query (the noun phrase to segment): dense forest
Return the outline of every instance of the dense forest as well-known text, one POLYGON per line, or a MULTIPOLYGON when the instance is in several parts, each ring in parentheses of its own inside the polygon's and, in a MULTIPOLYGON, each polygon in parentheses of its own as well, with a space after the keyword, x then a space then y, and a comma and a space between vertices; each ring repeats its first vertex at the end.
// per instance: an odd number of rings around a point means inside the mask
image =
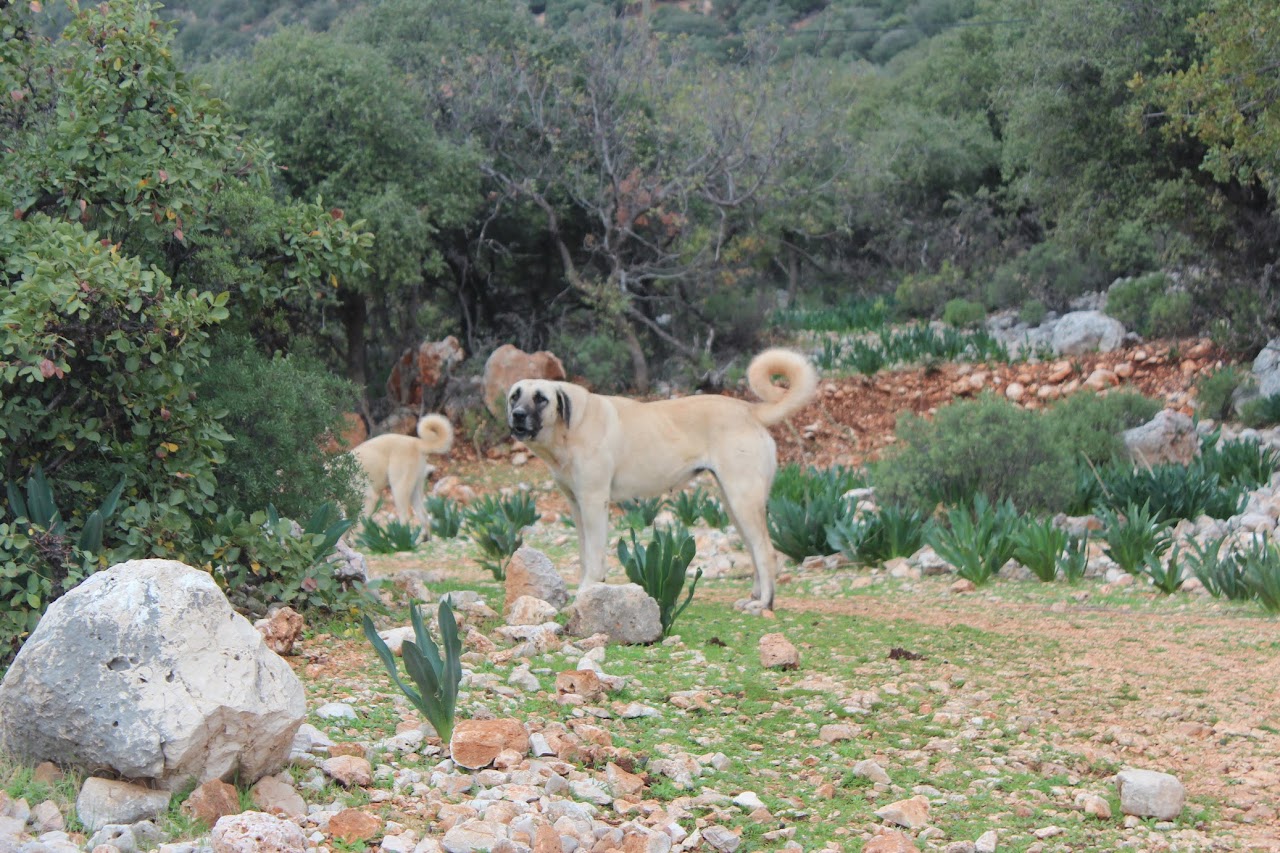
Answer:
MULTIPOLYGON (((1205 332, 1243 356, 1257 350, 1280 326, 1274 279, 1280 156, 1280 6, 1236 0, 1144 2, 710 0, 701 4, 391 0, 64 3, 0 0, 0 204, 0 327, 0 470, 10 489, 41 496, 47 523, 33 539, 0 516, 0 598, 28 601, 0 630, 21 634, 44 598, 91 562, 143 553, 226 567, 253 582, 267 557, 258 515, 267 506, 299 519, 325 499, 351 507, 355 496, 315 441, 346 408, 377 409, 388 367, 407 346, 455 334, 478 363, 499 342, 557 351, 571 373, 598 388, 643 391, 659 378, 711 385, 765 340, 778 308, 840 306, 880 296, 902 317, 935 317, 949 301, 1042 315, 1123 277, 1144 277, 1152 333, 1205 332), (97 506, 100 543, 71 537, 97 506)), ((322 583, 302 553, 270 553, 311 585, 322 583)))

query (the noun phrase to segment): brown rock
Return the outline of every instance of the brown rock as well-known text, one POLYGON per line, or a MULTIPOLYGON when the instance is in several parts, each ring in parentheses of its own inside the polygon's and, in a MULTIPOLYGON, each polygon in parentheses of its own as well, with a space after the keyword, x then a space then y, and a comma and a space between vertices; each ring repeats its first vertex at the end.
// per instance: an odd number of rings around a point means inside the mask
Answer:
POLYGON ((301 615, 288 606, 284 606, 277 609, 267 617, 256 621, 253 625, 263 637, 268 648, 280 655, 291 655, 295 644, 300 637, 304 627, 304 621, 301 615))
POLYGON ((366 841, 378 835, 382 831, 383 822, 381 818, 353 808, 348 808, 338 813, 331 818, 328 825, 328 832, 335 839, 348 843, 360 841, 366 841))
POLYGON ((959 579, 952 583, 949 589, 953 594, 963 594, 972 592, 976 590, 976 586, 973 581, 966 579, 959 579))
POLYGON ((44 761, 35 767, 33 773, 33 781, 44 784, 51 785, 63 779, 65 775, 61 769, 55 763, 48 761, 44 761))
POLYGON ((878 835, 869 840, 862 849, 864 853, 919 853, 919 849, 909 837, 903 833, 895 830, 878 835))
POLYGON ((543 824, 537 827, 533 841, 532 849, 533 853, 564 853, 563 842, 558 831, 549 825, 543 824))
POLYGON ((1056 385, 1060 384, 1066 380, 1072 375, 1073 369, 1070 361, 1061 361, 1054 364, 1051 369, 1049 374, 1045 377, 1044 382, 1050 385, 1056 385))
POLYGON ((342 414, 343 426, 337 437, 328 432, 321 437, 322 449, 329 454, 335 454, 347 451, 366 440, 369 436, 368 424, 362 414, 351 412, 342 414))
POLYGON ((331 745, 328 750, 330 757, 343 756, 347 756, 366 757, 367 750, 363 744, 352 742, 339 742, 331 745))
POLYGON ((343 755, 327 759, 320 765, 323 772, 345 787, 358 786, 366 786, 372 783, 372 768, 369 761, 361 757, 348 755, 343 755))
POLYGON ((781 632, 762 635, 758 645, 761 663, 766 668, 772 669, 793 670, 799 667, 800 660, 798 650, 781 632))
POLYGON ((559 672, 556 677, 556 692, 558 698, 570 694, 575 694, 587 701, 597 701, 605 695, 606 688, 594 671, 589 669, 559 672))
POLYGON ((250 796, 254 805, 262 812, 290 818, 303 817, 307 812, 307 806, 302 797, 290 783, 277 776, 266 776, 259 780, 250 790, 250 796))
POLYGON ((221 817, 242 813, 238 793, 234 786, 217 779, 208 781, 196 788, 181 806, 182 812, 212 828, 221 817))
POLYGON ((606 766, 605 775, 605 780, 612 795, 616 798, 623 798, 639 796, 644 790, 646 784, 643 777, 626 771, 613 762, 609 762, 606 766))
POLYGON ((485 364, 483 379, 483 397, 486 407, 496 418, 505 419, 505 397, 511 385, 522 379, 544 379, 562 381, 567 378, 562 362, 553 354, 546 351, 527 353, 510 344, 504 344, 492 352, 485 364))
POLYGON ((892 824, 910 829, 916 829, 927 825, 929 821, 929 803, 927 798, 921 794, 913 797, 891 803, 875 811, 875 815, 886 823, 892 824))
MULTIPOLYGON (((393 367, 386 384, 387 395, 400 406, 422 411, 438 409, 443 397, 444 386, 454 365, 465 359, 465 354, 459 341, 453 335, 437 342, 424 342, 415 349, 406 350, 393 367)), ((409 432, 416 427, 416 416, 409 432)))
POLYGON ((478 769, 488 766, 505 749, 512 749, 523 755, 530 749, 528 735, 522 723, 513 719, 492 720, 463 720, 456 723, 450 742, 451 756, 456 765, 470 769, 478 769))

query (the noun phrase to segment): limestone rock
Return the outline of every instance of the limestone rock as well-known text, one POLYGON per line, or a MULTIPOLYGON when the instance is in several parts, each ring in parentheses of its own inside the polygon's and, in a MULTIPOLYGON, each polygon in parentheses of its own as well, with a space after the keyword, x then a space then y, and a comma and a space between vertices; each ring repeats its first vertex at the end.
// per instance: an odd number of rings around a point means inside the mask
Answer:
POLYGON ((492 720, 464 720, 456 722, 450 742, 450 753, 455 764, 470 769, 478 769, 488 766, 502 751, 510 749, 524 756, 529 750, 528 734, 523 724, 513 718, 492 720))
POLYGON ((795 646, 781 633, 770 633, 762 636, 758 643, 761 665, 768 669, 794 670, 798 668, 800 663, 799 653, 795 646))
POLYGON ((1055 354, 1065 356, 1080 355, 1095 351, 1110 352, 1120 347, 1123 342, 1125 331, 1123 324, 1099 311, 1092 310, 1067 313, 1054 325, 1050 345, 1055 354))
POLYGON ((308 845, 301 829, 294 823, 260 812, 244 812, 237 815, 222 818, 215 824, 211 837, 213 853, 304 853, 308 845))
MULTIPOLYGON (((569 602, 569 596, 565 582, 547 556, 540 551, 529 547, 520 547, 513 555, 507 566, 505 578, 506 610, 508 617, 514 604, 523 596, 529 596, 547 603, 557 612, 569 602)), ((536 624, 549 620, 543 619, 536 622, 509 622, 509 624, 536 624)))
POLYGON ((658 604, 638 584, 606 584, 600 583, 580 590, 566 629, 570 635, 581 637, 604 634, 610 641, 625 644, 647 644, 657 642, 662 633, 658 604))
POLYGON ((254 626, 263 637, 267 647, 278 655, 292 655, 294 645, 301 636, 304 625, 303 617, 291 608, 286 606, 274 610, 268 617, 255 621, 254 626))
POLYGON ((1185 788, 1176 777, 1163 772, 1135 769, 1126 769, 1117 774, 1116 778, 1121 800, 1121 810, 1124 814, 1142 817, 1154 817, 1161 820, 1172 820, 1178 817, 1185 803, 1185 788))
POLYGON ((218 780, 211 780, 198 786, 182 804, 181 809, 184 813, 210 827, 214 826, 221 817, 241 813, 238 791, 231 784, 218 780))
POLYGON ((169 791, 151 789, 138 784, 95 777, 89 777, 83 784, 76 800, 76 812, 80 821, 91 833, 111 824, 131 824, 158 816, 168 808, 171 796, 169 791))
POLYGON ((260 634, 234 610, 208 574, 171 560, 140 560, 121 564, 92 576, 52 604, 12 664, 0 688, 0 744, 12 754, 33 761, 49 760, 64 766, 111 769, 123 777, 174 788, 191 778, 201 782, 216 778, 254 780, 282 766, 306 711, 303 687, 288 665, 266 646, 260 634))
POLYGON ((910 829, 920 828, 929 824, 929 801, 924 795, 918 795, 913 797, 891 803, 875 811, 875 815, 884 822, 910 829))
POLYGON ((1199 454, 1200 440, 1193 421, 1189 416, 1177 411, 1166 409, 1159 412, 1146 424, 1124 431, 1122 435, 1126 450, 1131 460, 1142 465, 1156 465, 1169 462, 1187 465, 1199 454))

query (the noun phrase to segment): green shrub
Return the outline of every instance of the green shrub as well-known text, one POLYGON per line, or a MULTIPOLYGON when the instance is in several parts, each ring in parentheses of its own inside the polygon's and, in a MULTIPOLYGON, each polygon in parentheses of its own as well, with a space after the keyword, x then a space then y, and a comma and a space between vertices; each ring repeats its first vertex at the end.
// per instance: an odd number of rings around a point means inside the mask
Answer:
POLYGON ((362 549, 372 554, 389 554, 415 551, 423 534, 422 528, 393 519, 388 520, 385 525, 379 523, 371 517, 366 519, 357 540, 362 549))
POLYGON ((1192 294, 1183 291, 1158 294, 1151 303, 1149 310, 1148 331, 1152 337, 1173 338, 1192 336, 1197 332, 1195 320, 1195 310, 1192 294))
POLYGON ((359 466, 350 455, 326 453, 319 438, 326 434, 340 434, 343 425, 341 412, 353 410, 357 399, 354 387, 315 360, 300 354, 270 357, 261 354, 252 339, 224 333, 216 337, 211 366, 198 374, 197 382, 204 404, 226 413, 220 421, 230 437, 224 462, 216 468, 218 503, 251 512, 272 503, 283 515, 294 517, 308 512, 319 502, 335 501, 352 518, 359 509, 362 491, 355 485, 359 466))
POLYGON ((1269 537, 1263 537, 1244 553, 1244 572, 1245 580, 1253 595, 1269 613, 1280 613, 1280 546, 1269 537))
POLYGON ((1156 589, 1167 595, 1174 593, 1181 586, 1183 577, 1183 566, 1180 557, 1180 548, 1174 546, 1167 561, 1156 555, 1150 554, 1145 555, 1141 568, 1141 573, 1148 578, 1156 589))
POLYGON ((883 501, 929 510, 938 504, 965 504, 979 493, 995 503, 1007 499, 1028 510, 1057 512, 1072 498, 1076 474, 1069 447, 1043 425, 1038 414, 1021 408, 998 395, 987 393, 973 400, 958 401, 939 409, 932 421, 908 413, 899 420, 895 448, 871 466, 870 478, 883 501))
POLYGON ((1069 583, 1076 583, 1083 579, 1088 567, 1088 556, 1089 536, 1087 532, 1081 537, 1069 537, 1059 566, 1059 570, 1063 578, 1069 583))
POLYGON ((447 601, 442 600, 436 617, 442 645, 438 649, 423 621, 416 603, 410 605, 410 614, 416 640, 402 642, 402 654, 406 673, 415 686, 410 688, 400 677, 394 655, 381 638, 368 615, 362 618, 363 631, 394 682, 411 702, 427 719, 445 744, 449 743, 454 728, 458 690, 461 680, 461 642, 452 610, 447 601))
POLYGON ((1015 529, 1013 535, 1014 543, 1013 558, 1028 569, 1036 577, 1043 582, 1050 582, 1056 578, 1069 538, 1067 532, 1055 525, 1051 519, 1046 518, 1042 520, 1029 519, 1015 529))
POLYGON ((706 492, 702 487, 698 486, 691 492, 680 492, 667 502, 679 522, 686 527, 691 527, 703 522, 714 528, 722 528, 728 525, 728 517, 717 500, 706 492))
POLYGON ((1132 392, 1113 392, 1102 396, 1091 392, 1081 392, 1063 398, 1044 412, 1043 430, 1070 450, 1074 459, 1087 461, 1095 465, 1104 465, 1122 456, 1125 449, 1121 432, 1148 422, 1160 409, 1159 402, 1132 392))
POLYGON ((1022 298, 1038 298, 1049 308, 1059 311, 1066 309, 1072 299, 1083 294, 1095 291, 1106 285, 1107 272, 1096 259, 1084 256, 1075 249, 1050 240, 1033 246, 1007 265, 1008 271, 1002 274, 1023 282, 1022 298))
POLYGON ((1257 441, 1234 439, 1224 442, 1220 441, 1220 431, 1202 440, 1198 463, 1206 472, 1216 474, 1222 483, 1235 485, 1250 490, 1268 484, 1273 474, 1280 469, 1280 451, 1260 446, 1257 441))
POLYGON ((835 523, 847 513, 847 506, 843 499, 836 495, 824 494, 802 501, 782 497, 770 499, 768 524, 771 538, 777 550, 799 562, 810 556, 831 554, 838 550, 829 544, 829 533, 835 523))
POLYGON ((905 277, 895 291, 895 304, 900 315, 909 318, 933 318, 948 300, 964 295, 967 289, 963 271, 945 260, 941 269, 935 273, 912 274, 905 277))
POLYGON ((683 604, 678 601, 687 576, 687 569, 695 555, 695 542, 685 529, 656 529, 648 547, 638 544, 634 527, 629 532, 632 544, 629 549, 624 539, 618 542, 617 553, 629 580, 639 585, 658 603, 663 637, 667 636, 674 622, 691 601, 702 573, 701 568, 697 569, 683 604))
POLYGON ((553 336, 550 347, 552 351, 566 354, 564 364, 566 371, 572 375, 582 377, 586 384, 599 393, 615 393, 625 390, 633 374, 631 357, 624 343, 615 335, 566 329, 553 336))
POLYGON ((1261 428, 1280 424, 1280 394, 1263 397, 1257 397, 1243 404, 1241 411, 1241 421, 1247 426, 1255 428, 1261 428))
POLYGON ((1122 512, 1109 508, 1103 510, 1098 514, 1103 526, 1102 535, 1107 543, 1103 552, 1125 571, 1132 575, 1139 575, 1149 555, 1160 558, 1170 547, 1172 540, 1167 524, 1156 518, 1146 505, 1128 504, 1122 512))
POLYGON ((1047 309, 1044 303, 1038 299, 1032 299, 1023 303, 1019 311, 1019 321, 1031 327, 1036 327, 1042 324, 1047 314, 1047 309))
POLYGON ((304 525, 282 516, 271 506, 247 516, 239 509, 230 509, 218 517, 203 542, 205 563, 223 587, 229 599, 242 612, 262 614, 270 604, 281 603, 303 612, 318 610, 334 614, 351 611, 368 598, 363 583, 335 576, 333 564, 328 561, 339 539, 356 522, 341 517, 335 504, 326 503, 313 512, 304 525))
POLYGON ((1006 500, 993 505, 982 494, 976 494, 970 506, 959 506, 947 511, 946 524, 935 527, 929 542, 941 557, 956 568, 957 575, 979 586, 988 583, 1014 554, 1018 514, 1012 503, 1006 500))
POLYGON ((1234 417, 1234 402, 1233 397, 1237 389, 1248 381, 1248 373, 1238 366, 1230 365, 1212 371, 1198 378, 1195 383, 1196 398, 1198 411, 1202 416, 1219 420, 1226 420, 1234 417))
POLYGON ((959 328, 972 328, 981 325, 986 317, 986 312, 982 304, 962 298, 949 300, 945 305, 942 314, 942 320, 949 325, 959 328))
POLYGON ((12 515, 12 520, 0 523, 0 599, 6 606, 0 614, 0 665, 5 664, 37 623, 47 606, 104 564, 103 531, 116 509, 125 484, 123 478, 98 507, 81 519, 74 520, 81 528, 76 532, 57 507, 52 488, 38 465, 22 489, 12 482, 6 483, 7 513, 0 509, 0 520, 12 515))
POLYGON ((1169 283, 1165 275, 1157 272, 1118 281, 1107 290, 1106 313, 1119 321, 1128 329, 1135 331, 1144 336, 1152 335, 1151 313, 1153 305, 1164 293, 1169 283))

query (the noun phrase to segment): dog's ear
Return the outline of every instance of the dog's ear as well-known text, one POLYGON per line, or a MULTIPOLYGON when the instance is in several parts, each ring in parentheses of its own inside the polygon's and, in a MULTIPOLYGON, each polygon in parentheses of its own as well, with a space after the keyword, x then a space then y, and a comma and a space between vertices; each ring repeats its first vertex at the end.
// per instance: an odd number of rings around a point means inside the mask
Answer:
POLYGON ((556 393, 557 407, 557 413, 560 419, 563 423, 566 429, 570 427, 571 413, 572 406, 568 394, 562 389, 557 389, 556 393))

